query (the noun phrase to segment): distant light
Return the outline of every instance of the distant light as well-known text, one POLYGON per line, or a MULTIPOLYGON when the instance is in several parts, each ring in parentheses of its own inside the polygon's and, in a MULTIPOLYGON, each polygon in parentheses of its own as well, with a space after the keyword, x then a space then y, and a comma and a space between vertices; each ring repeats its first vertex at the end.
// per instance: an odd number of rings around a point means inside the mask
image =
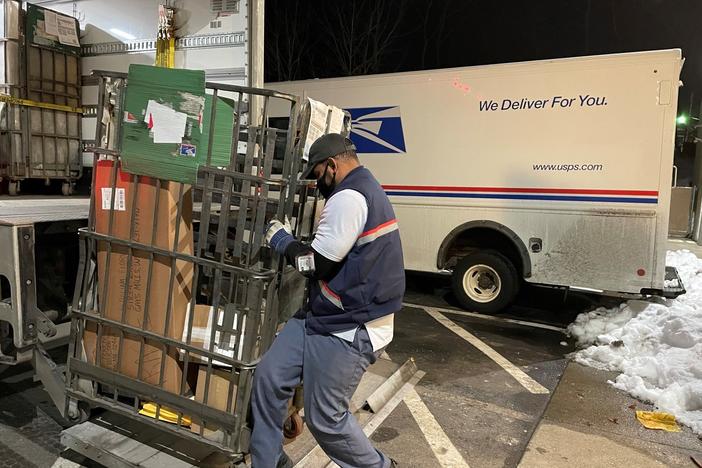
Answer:
POLYGON ((688 121, 687 116, 683 115, 681 115, 677 117, 676 121, 678 125, 686 125, 688 121))
POLYGON ((134 40, 137 38, 133 35, 116 28, 111 28, 110 31, 112 33, 123 39, 128 40, 134 40))

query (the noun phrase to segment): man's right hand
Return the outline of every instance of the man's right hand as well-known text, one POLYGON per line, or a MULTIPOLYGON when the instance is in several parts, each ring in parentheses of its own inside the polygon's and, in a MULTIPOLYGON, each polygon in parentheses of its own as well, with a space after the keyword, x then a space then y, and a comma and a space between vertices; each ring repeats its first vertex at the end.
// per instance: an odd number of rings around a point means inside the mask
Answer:
POLYGON ((289 244, 294 241, 294 237, 292 235, 292 230, 289 221, 286 216, 284 223, 276 219, 271 220, 267 228, 265 236, 265 244, 278 253, 282 255, 289 244))

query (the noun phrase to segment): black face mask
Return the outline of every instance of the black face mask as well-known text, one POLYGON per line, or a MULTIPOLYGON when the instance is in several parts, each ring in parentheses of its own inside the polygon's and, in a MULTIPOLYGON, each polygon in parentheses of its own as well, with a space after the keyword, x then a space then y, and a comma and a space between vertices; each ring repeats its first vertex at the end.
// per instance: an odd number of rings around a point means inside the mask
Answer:
POLYGON ((331 183, 327 184, 325 180, 324 181, 329 166, 328 162, 321 177, 317 181, 317 187, 321 195, 326 199, 330 197, 334 190, 336 186, 335 177, 336 179, 336 171, 333 175, 331 183))

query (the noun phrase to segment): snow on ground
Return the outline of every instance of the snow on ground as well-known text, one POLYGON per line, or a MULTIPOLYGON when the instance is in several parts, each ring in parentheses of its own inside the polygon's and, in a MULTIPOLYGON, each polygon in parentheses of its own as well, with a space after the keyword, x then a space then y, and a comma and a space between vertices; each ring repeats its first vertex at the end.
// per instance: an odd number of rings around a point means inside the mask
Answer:
POLYGON ((579 315, 568 328, 569 332, 584 349, 575 353, 575 361, 599 369, 621 372, 612 384, 636 397, 654 404, 660 410, 674 414, 680 422, 692 428, 695 433, 702 434, 702 260, 687 250, 668 251, 666 264, 677 268, 687 293, 673 300, 662 300, 655 303, 640 301, 630 301, 612 309, 601 308, 579 315))

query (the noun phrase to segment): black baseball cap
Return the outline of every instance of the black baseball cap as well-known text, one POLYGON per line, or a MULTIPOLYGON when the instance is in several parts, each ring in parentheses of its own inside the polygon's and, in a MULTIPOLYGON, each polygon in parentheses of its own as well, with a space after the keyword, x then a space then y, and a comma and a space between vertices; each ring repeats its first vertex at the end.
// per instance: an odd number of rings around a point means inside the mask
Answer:
POLYGON ((356 151, 356 147, 350 139, 336 133, 332 133, 321 136, 313 143, 310 148, 307 165, 301 176, 301 180, 310 180, 314 178, 312 174, 315 166, 331 157, 347 152, 356 151))

